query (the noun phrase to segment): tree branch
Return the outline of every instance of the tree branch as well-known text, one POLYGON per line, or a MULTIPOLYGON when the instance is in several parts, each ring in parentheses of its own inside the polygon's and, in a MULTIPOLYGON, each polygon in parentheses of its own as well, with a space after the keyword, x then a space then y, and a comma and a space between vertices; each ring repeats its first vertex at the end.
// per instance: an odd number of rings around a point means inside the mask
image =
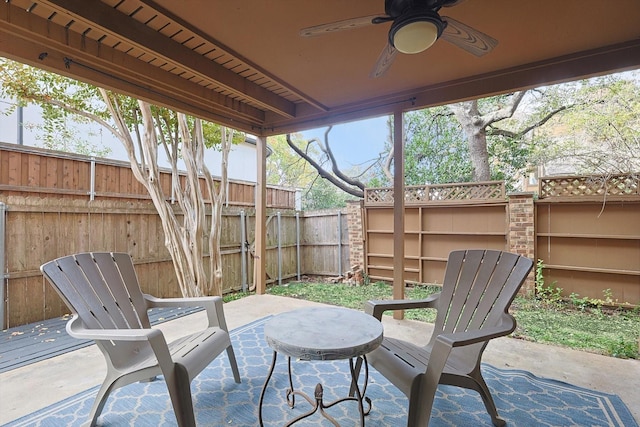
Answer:
POLYGON ((393 174, 391 171, 391 164, 393 160, 394 156, 394 148, 393 144, 390 148, 389 152, 383 164, 383 172, 387 178, 390 182, 393 182, 393 174))
POLYGON ((483 123, 483 127, 487 127, 496 122, 512 117, 525 95, 526 95, 527 91, 521 91, 513 94, 509 104, 498 110, 488 114, 483 115, 481 118, 483 123))
POLYGON ((526 134, 533 130, 542 126, 547 122, 553 117, 559 113, 563 111, 574 107, 575 103, 570 105, 562 106, 550 112, 542 118, 536 122, 521 130, 517 132, 513 132, 505 129, 495 128, 490 126, 487 131, 487 135, 496 136, 503 136, 512 138, 516 138, 521 137, 526 134))
POLYGON ((332 128, 330 125, 324 133, 324 145, 315 139, 311 140, 318 142, 322 151, 326 154, 329 159, 331 163, 332 171, 338 178, 349 185, 360 188, 360 189, 364 189, 364 185, 360 181, 349 176, 343 173, 338 166, 330 146, 328 135, 332 128))
POLYGON ((286 137, 287 144, 301 157, 307 161, 311 166, 315 168, 318 173, 322 178, 326 179, 334 185, 349 194, 359 198, 364 198, 364 185, 361 183, 354 188, 336 177, 327 171, 304 151, 295 145, 291 139, 291 134, 287 134, 286 137))

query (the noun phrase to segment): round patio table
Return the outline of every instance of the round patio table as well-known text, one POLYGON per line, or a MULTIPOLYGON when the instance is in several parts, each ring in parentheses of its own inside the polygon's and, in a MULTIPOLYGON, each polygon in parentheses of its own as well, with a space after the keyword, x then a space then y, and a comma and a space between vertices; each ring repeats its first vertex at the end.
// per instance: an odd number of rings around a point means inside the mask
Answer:
POLYGON ((279 314, 271 319, 265 324, 264 331, 266 342, 274 350, 271 366, 260 396, 259 409, 259 424, 263 426, 262 407, 264 396, 275 366, 278 354, 284 354, 288 359, 289 387, 286 391, 287 402, 291 408, 295 405, 295 396, 299 395, 312 405, 312 410, 288 422, 287 427, 318 411, 336 426, 339 425, 333 417, 326 413, 325 409, 345 401, 352 400, 357 401, 360 415, 360 425, 364 426, 364 418, 371 408, 371 400, 365 397, 368 378, 368 364, 366 360, 366 354, 377 348, 383 340, 383 328, 381 322, 372 316, 355 310, 333 307, 310 307, 279 314), (307 361, 348 359, 351 376, 351 388, 348 396, 327 404, 323 400, 323 391, 321 382, 316 385, 313 400, 304 392, 294 389, 291 374, 291 358, 307 361), (359 386, 354 359, 358 365, 364 362, 365 374, 362 390, 359 386), (368 410, 364 410, 363 399, 368 403, 368 410))

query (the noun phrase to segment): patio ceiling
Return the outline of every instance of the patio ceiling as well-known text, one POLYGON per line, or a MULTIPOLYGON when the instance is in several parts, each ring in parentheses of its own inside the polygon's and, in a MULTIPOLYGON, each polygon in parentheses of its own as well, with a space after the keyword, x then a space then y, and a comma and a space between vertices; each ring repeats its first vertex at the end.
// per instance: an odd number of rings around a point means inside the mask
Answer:
POLYGON ((392 113, 396 109, 408 110, 601 74, 640 67, 640 2, 636 0, 549 0, 527 1, 499 0, 469 0, 441 9, 440 13, 479 30, 498 40, 497 47, 479 58, 440 38, 429 50, 415 55, 400 54, 385 74, 377 78, 368 77, 386 43, 390 22, 313 37, 300 37, 301 28, 362 16, 384 15, 384 0, 321 0, 314 1, 250 0, 101 0, 6 0, 0 4, 0 55, 100 85, 258 135, 266 136, 392 113))

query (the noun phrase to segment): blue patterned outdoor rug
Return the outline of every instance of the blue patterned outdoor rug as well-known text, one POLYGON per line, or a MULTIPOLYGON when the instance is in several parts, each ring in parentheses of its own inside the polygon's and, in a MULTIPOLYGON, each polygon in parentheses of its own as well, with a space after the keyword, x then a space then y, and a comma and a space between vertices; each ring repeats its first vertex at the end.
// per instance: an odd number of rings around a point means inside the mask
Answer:
MULTIPOLYGON (((496 401, 499 413, 510 426, 616 426, 635 427, 639 426, 618 396, 593 391, 553 380, 538 378, 525 371, 499 369, 483 364, 483 373, 496 401)), ((232 339, 242 379, 241 385, 234 382, 225 354, 219 357, 192 382, 194 404, 198 426, 257 426, 259 397, 271 362, 272 352, 263 340, 263 326, 266 318, 232 331, 232 339)), ((117 390, 110 397, 99 420, 99 426, 172 426, 176 423, 164 381, 133 384, 117 390)), ((477 393, 450 386, 439 386, 430 426, 492 426, 491 421, 477 393)), ((314 388, 320 379, 324 387, 325 403, 348 394, 349 378, 347 361, 327 362, 293 362, 294 385, 312 396, 314 388)), ((407 398, 376 371, 371 369, 367 395, 372 399, 373 407, 366 419, 367 427, 406 426, 407 398)), ((11 423, 6 426, 80 426, 85 422, 97 391, 96 387, 11 423)), ((295 408, 288 408, 283 391, 288 387, 286 358, 280 356, 265 396, 263 415, 265 426, 282 426, 287 421, 310 410, 309 404, 298 396, 295 408)), ((344 426, 358 425, 358 411, 355 402, 344 402, 326 410, 344 426)), ((329 422, 317 413, 295 425, 301 426, 331 426, 329 422)))

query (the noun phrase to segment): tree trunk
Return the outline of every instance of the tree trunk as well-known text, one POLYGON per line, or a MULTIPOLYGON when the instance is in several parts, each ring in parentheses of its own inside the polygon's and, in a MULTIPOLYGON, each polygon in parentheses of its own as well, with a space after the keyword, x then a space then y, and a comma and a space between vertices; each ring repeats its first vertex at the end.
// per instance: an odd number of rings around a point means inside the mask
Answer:
POLYGON ((487 147, 487 141, 484 129, 479 131, 476 128, 476 132, 472 134, 467 130, 468 142, 472 164, 473 170, 473 175, 472 177, 474 182, 485 181, 490 181, 490 171, 487 147))
MULTIPOLYGON (((139 101, 139 107, 142 114, 142 122, 143 134, 139 145, 140 159, 137 158, 133 139, 125 123, 117 102, 113 101, 105 90, 100 90, 118 128, 117 136, 126 148, 134 176, 148 191, 160 217, 165 237, 165 245, 171 257, 181 293, 183 297, 193 297, 222 294, 222 272, 219 245, 220 233, 221 201, 225 196, 227 173, 223 172, 223 183, 217 192, 212 178, 204 162, 205 143, 200 120, 195 120, 194 131, 190 132, 187 119, 184 114, 177 114, 177 131, 172 135, 162 135, 159 124, 155 121, 149 104, 139 101), (163 144, 170 158, 172 170, 172 189, 182 216, 182 224, 177 218, 175 209, 162 190, 157 158, 158 142, 163 144), (206 231, 208 203, 205 199, 200 183, 200 176, 204 176, 211 199, 211 227, 206 231), (177 160, 178 151, 185 165, 186 175, 183 186, 178 175, 177 160), (209 247, 210 269, 208 276, 204 267, 205 243, 209 247), (181 143, 181 150, 175 149, 181 143)), ((226 172, 226 159, 228 155, 229 147, 223 143, 224 162, 222 170, 226 172)))
POLYGON ((472 178, 474 182, 490 180, 490 173, 486 133, 485 129, 486 125, 479 112, 477 100, 472 100, 449 106, 452 111, 461 125, 467 138, 473 170, 473 174, 472 178))

